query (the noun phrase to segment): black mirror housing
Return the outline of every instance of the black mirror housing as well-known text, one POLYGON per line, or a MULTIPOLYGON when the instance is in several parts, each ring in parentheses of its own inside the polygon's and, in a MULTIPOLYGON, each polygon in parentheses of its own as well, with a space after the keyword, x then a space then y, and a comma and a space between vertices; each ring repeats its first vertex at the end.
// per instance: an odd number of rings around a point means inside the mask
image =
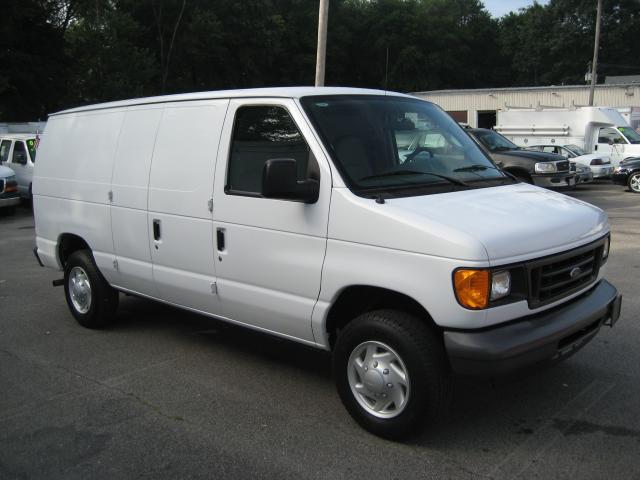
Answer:
POLYGON ((270 159, 264 165, 262 177, 262 197, 269 198, 298 201, 306 203, 315 203, 319 197, 319 182, 315 180, 311 180, 297 181, 297 164, 295 159, 270 159))

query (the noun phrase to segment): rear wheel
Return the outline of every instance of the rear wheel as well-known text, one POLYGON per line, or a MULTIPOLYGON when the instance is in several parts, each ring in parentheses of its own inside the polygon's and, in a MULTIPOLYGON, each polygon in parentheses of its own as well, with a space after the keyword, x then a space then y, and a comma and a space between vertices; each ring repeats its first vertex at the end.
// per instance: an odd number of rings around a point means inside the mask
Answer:
POLYGON ((640 172, 636 172, 629 176, 627 184, 628 184, 629 190, 633 192, 634 193, 640 193, 640 172))
POLYGON ((451 393, 451 377, 448 363, 441 340, 423 321, 403 312, 391 310, 378 310, 361 315, 346 326, 338 336, 333 355, 334 373, 338 392, 344 405, 352 416, 362 427, 379 436, 392 439, 403 438, 415 432, 426 424, 441 419, 448 409, 451 393))
POLYGON ((78 323, 87 328, 99 328, 108 324, 114 317, 118 304, 118 292, 111 287, 99 271, 90 252, 86 250, 80 250, 71 254, 66 263, 64 281, 65 295, 68 306, 78 323))
POLYGON ((14 215, 16 211, 16 207, 14 206, 9 206, 11 207, 0 208, 0 216, 9 216, 14 215))

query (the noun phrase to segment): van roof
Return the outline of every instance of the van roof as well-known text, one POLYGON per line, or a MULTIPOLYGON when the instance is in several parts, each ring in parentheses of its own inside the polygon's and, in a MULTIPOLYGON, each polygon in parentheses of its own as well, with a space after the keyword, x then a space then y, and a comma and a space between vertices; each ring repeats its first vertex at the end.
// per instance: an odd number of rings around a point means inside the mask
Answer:
POLYGON ((344 87, 279 87, 275 88, 264 88, 229 90, 214 91, 168 95, 133 99, 91 105, 69 109, 54 113, 49 116, 88 111, 133 106, 138 105, 213 99, 222 98, 241 98, 262 97, 295 98, 314 95, 389 95, 416 98, 400 93, 381 90, 344 87))
POLYGON ((0 139, 5 140, 23 140, 32 139, 36 137, 37 136, 43 136, 42 132, 38 134, 34 133, 0 133, 0 139))

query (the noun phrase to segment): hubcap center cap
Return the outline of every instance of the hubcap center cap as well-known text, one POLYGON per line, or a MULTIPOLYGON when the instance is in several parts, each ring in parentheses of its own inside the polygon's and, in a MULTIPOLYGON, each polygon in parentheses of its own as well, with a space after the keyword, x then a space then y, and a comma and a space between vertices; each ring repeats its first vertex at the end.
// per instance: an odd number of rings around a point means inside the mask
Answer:
POLYGON ((373 369, 369 369, 363 376, 363 383, 368 390, 374 394, 378 394, 383 393, 385 383, 381 373, 378 371, 373 369))

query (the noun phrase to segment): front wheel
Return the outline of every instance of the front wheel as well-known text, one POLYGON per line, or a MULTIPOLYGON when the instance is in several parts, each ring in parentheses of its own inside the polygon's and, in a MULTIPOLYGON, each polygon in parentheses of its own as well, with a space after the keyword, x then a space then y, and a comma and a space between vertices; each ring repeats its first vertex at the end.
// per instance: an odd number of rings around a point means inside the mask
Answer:
POLYGON ((111 287, 99 271, 90 252, 86 250, 79 250, 70 255, 65 266, 64 286, 67 303, 71 312, 79 324, 87 328, 99 328, 108 324, 114 317, 118 304, 118 292, 111 287))
POLYGON ((640 193, 640 172, 636 172, 629 176, 628 181, 628 186, 630 191, 634 193, 640 193))
POLYGON ((448 409, 451 395, 451 373, 441 340, 422 320, 403 312, 391 310, 378 310, 361 315, 346 326, 338 335, 333 356, 334 374, 339 395, 348 412, 365 429, 384 438, 399 439, 414 433, 426 423, 441 419, 448 409))

